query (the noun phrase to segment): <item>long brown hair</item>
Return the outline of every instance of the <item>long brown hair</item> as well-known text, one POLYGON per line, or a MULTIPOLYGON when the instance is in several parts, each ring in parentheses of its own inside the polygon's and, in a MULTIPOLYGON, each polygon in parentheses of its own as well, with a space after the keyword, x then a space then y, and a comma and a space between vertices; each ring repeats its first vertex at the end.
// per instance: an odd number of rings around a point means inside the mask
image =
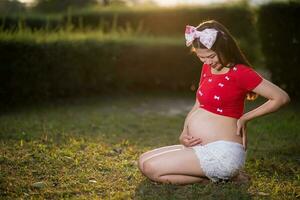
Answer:
MULTIPOLYGON (((199 31, 201 31, 208 28, 213 28, 217 30, 218 31, 216 40, 213 46, 212 46, 211 50, 215 51, 222 65, 231 67, 235 65, 236 64, 243 64, 248 66, 251 67, 251 65, 239 47, 236 41, 227 28, 220 23, 214 20, 210 20, 201 23, 195 28, 199 31)), ((193 41, 192 46, 192 50, 194 53, 196 49, 199 48, 203 49, 207 48, 202 44, 198 38, 197 38, 193 41)), ((247 100, 255 100, 258 96, 257 94, 251 91, 247 93, 247 100)))

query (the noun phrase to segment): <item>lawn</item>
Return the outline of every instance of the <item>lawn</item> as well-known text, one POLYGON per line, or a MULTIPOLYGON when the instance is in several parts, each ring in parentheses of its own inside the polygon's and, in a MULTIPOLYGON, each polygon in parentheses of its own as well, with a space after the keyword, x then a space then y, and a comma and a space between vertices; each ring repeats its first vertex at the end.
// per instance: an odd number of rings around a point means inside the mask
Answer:
MULTIPOLYGON (((194 103, 194 94, 156 94, 120 94, 108 97, 94 97, 75 99, 66 99, 15 107, 2 112, 0 116, 0 198, 7 199, 152 199, 295 199, 300 197, 300 150, 299 145, 300 127, 299 105, 293 102, 275 113, 255 119, 248 123, 248 149, 245 170, 251 177, 251 181, 247 184, 223 183, 202 185, 194 184, 183 186, 164 184, 157 184, 142 176, 137 167, 138 156, 145 151, 162 146, 177 144, 185 116, 194 103)), ((248 110, 264 102, 264 98, 260 98, 254 102, 247 103, 248 110)))

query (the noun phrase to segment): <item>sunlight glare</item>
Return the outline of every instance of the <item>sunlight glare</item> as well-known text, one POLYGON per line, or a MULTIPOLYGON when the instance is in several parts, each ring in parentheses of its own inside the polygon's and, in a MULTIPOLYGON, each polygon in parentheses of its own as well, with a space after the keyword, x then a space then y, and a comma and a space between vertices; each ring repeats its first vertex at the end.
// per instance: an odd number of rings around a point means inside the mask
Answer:
POLYGON ((222 3, 231 1, 232 3, 232 0, 152 0, 160 6, 167 7, 169 7, 181 5, 205 5, 213 3, 222 3))

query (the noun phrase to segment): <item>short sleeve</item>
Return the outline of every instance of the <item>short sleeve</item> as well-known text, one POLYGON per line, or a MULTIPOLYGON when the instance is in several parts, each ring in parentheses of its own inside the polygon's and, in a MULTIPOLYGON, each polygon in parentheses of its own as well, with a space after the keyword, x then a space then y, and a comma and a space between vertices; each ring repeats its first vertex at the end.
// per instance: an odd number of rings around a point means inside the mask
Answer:
POLYGON ((204 64, 203 63, 201 72, 200 76, 199 87, 203 81, 203 80, 206 75, 206 65, 204 64))
POLYGON ((253 69, 250 67, 242 66, 238 68, 238 72, 239 71, 237 74, 238 84, 239 85, 244 89, 250 91, 251 91, 261 83, 263 79, 262 76, 253 69))

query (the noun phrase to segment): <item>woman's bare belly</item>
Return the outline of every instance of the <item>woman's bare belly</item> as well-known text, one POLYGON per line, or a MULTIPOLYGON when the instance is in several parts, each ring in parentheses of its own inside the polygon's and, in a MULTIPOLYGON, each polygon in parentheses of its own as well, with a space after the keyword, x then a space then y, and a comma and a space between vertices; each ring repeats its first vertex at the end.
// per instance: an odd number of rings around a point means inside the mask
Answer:
POLYGON ((242 144, 242 137, 237 135, 236 136, 237 126, 237 119, 233 118, 212 113, 201 108, 196 109, 189 117, 187 125, 188 135, 198 138, 202 138, 202 144, 206 144, 215 141, 220 140, 224 140, 236 142, 242 144))

